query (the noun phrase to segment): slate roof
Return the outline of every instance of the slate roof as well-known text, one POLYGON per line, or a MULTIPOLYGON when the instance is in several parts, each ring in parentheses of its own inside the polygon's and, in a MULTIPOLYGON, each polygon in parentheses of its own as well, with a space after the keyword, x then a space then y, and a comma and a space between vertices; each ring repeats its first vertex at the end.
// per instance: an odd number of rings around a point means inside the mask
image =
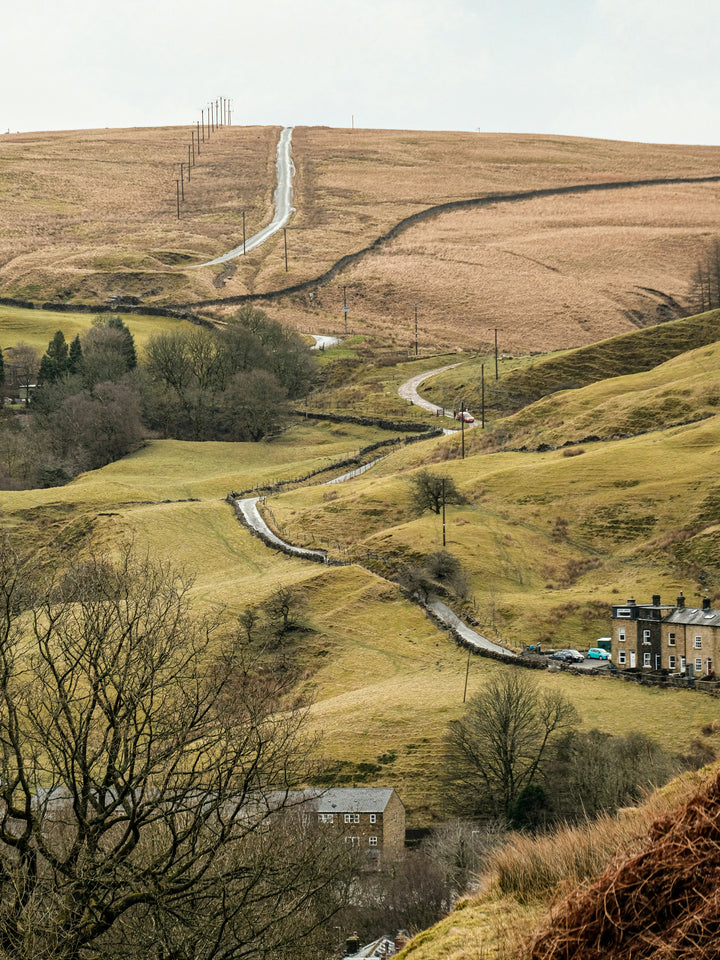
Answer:
POLYGON ((682 607, 676 609, 670 614, 664 618, 664 623, 711 626, 715 627, 720 626, 720 610, 682 607))
POLYGON ((394 791, 390 788, 378 788, 367 787, 363 788, 334 788, 323 791, 309 790, 303 792, 306 798, 312 801, 313 807, 319 813, 380 813, 384 811, 394 791))

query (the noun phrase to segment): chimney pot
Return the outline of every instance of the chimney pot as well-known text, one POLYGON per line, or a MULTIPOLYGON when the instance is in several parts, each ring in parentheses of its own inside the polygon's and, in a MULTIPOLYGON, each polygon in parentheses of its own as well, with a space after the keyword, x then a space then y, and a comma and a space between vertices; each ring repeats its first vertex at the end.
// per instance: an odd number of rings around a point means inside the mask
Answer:
POLYGON ((684 608, 685 606, 685 600, 684 596, 681 592, 677 598, 677 600, 676 604, 678 608, 684 608))
POLYGON ((709 598, 703 598, 703 611, 707 611, 711 609, 711 602, 709 598))
POLYGON ((661 599, 660 595, 653 595, 652 600, 652 605, 655 606, 660 606, 661 604, 661 599))

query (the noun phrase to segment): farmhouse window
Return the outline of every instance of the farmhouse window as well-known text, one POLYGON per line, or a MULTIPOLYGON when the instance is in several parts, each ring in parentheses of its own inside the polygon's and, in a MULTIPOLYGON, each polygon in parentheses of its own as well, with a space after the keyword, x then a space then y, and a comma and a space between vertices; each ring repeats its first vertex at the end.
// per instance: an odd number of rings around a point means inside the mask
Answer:
POLYGON ((626 660, 626 655, 624 650, 620 650, 618 655, 620 664, 625 664, 626 660))
POLYGON ((694 648, 697 649, 701 649, 702 647, 702 637, 700 636, 695 636, 694 641, 694 648))
POLYGON ((618 618, 631 618, 631 610, 627 608, 619 609, 618 608, 617 615, 618 618))
POLYGON ((375 836, 370 836, 369 839, 369 845, 372 846, 377 846, 378 842, 378 838, 375 836))
POLYGON ((675 655, 670 655, 669 658, 668 665, 670 670, 675 670, 676 664, 676 659, 675 655))
POLYGON ((650 644, 651 640, 651 631, 648 629, 644 629, 643 632, 643 644, 650 644))
POLYGON ((376 814, 370 814, 369 817, 369 821, 372 825, 376 823, 376 814))
POLYGON ((619 642, 623 642, 626 640, 625 629, 626 628, 620 628, 618 634, 618 638, 619 642))
POLYGON ((360 823, 360 815, 357 813, 345 813, 344 816, 344 823, 360 823))
POLYGON ((650 667, 651 665, 651 653, 646 651, 643 655, 643 666, 646 667, 650 667))
POLYGON ((695 664, 695 672, 699 674, 702 670, 702 659, 700 658, 696 658, 694 662, 695 664))
POLYGON ((676 644, 676 636, 675 632, 669 632, 668 635, 668 645, 673 646, 677 645, 676 644))
POLYGON ((330 813, 320 813, 319 816, 319 822, 324 823, 334 823, 334 814, 330 813))
POLYGON ((345 842, 352 845, 358 845, 361 839, 357 836, 345 836, 345 842))

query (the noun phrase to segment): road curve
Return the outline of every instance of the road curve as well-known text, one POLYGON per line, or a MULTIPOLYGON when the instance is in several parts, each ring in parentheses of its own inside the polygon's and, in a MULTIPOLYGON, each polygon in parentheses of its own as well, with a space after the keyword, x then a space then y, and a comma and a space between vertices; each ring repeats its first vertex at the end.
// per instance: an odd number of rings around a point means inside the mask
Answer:
POLYGON ((322 550, 316 550, 294 546, 279 538, 266 524, 259 511, 257 505, 261 497, 238 499, 233 501, 237 511, 242 517, 246 525, 269 545, 279 548, 285 552, 298 557, 327 563, 327 552, 322 550))
POLYGON ((517 658, 517 654, 501 645, 484 637, 472 630, 458 618, 447 605, 435 599, 427 602, 427 607, 457 635, 464 643, 472 648, 492 652, 508 658, 517 658))
POLYGON ((286 225, 295 208, 292 205, 293 192, 292 187, 292 177, 295 171, 291 156, 291 139, 293 127, 285 127, 282 132, 278 143, 276 164, 277 174, 277 187, 275 193, 275 214, 270 224, 248 239, 245 243, 214 259, 196 266, 203 267, 221 264, 242 255, 260 245, 286 225))
POLYGON ((414 404, 436 415, 454 418, 454 412, 437 405, 423 398, 418 394, 417 389, 420 384, 427 379, 435 375, 460 365, 466 361, 459 361, 459 362, 441 367, 418 375, 410 379, 398 387, 398 392, 401 398, 408 400, 414 404))

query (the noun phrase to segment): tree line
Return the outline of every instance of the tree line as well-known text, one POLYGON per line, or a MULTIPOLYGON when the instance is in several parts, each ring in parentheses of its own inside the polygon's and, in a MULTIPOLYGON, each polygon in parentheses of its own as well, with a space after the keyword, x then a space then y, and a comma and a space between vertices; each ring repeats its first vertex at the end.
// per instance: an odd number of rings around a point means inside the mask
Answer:
POLYGON ((262 312, 249 306, 232 317, 221 329, 186 327, 152 336, 139 360, 132 335, 120 317, 97 317, 88 331, 68 343, 61 329, 56 332, 43 356, 23 342, 0 352, 0 391, 20 403, 25 418, 18 415, 17 407, 5 407, 0 418, 0 487, 15 488, 59 485, 85 470, 99 468, 135 450, 149 437, 195 440, 259 441, 280 431, 289 412, 289 402, 307 393, 315 383, 316 363, 308 346, 296 332, 266 317, 262 312))

